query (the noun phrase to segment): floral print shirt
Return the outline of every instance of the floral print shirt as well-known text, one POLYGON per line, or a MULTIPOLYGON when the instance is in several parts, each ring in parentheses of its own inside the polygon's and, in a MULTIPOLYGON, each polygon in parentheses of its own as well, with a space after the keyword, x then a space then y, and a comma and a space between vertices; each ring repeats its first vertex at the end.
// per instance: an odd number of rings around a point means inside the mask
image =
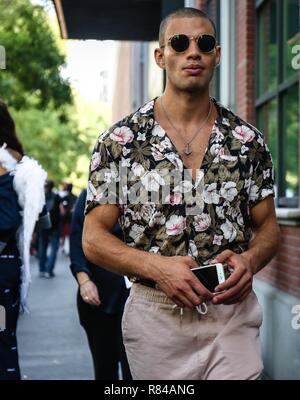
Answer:
POLYGON ((239 254, 247 250, 252 235, 250 209, 259 202, 270 195, 274 196, 273 169, 271 155, 261 132, 237 116, 231 111, 212 98, 219 113, 214 125, 198 177, 195 182, 186 178, 183 161, 166 133, 154 119, 154 99, 146 104, 99 136, 91 159, 86 209, 86 214, 95 207, 107 202, 118 204, 120 212, 119 222, 122 228, 126 244, 144 251, 158 253, 165 256, 190 255, 201 265, 206 264, 219 253, 228 248, 239 254), (128 196, 137 183, 139 188, 157 195, 154 202, 150 196, 128 201, 128 196), (184 196, 189 189, 194 195, 200 186, 196 212, 190 212, 184 196), (163 190, 170 182, 171 172, 179 172, 182 179, 163 195, 163 190), (128 171, 131 177, 125 181, 121 179, 120 167, 128 171), (114 187, 109 191, 115 195, 110 198, 104 194, 108 186, 114 187))

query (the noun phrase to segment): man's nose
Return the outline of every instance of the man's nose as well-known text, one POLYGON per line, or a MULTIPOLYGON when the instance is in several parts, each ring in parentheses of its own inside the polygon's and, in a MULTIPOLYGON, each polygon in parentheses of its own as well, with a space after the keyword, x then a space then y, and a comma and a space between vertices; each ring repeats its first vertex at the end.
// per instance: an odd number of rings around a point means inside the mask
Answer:
POLYGON ((198 46, 196 40, 192 39, 194 40, 190 40, 189 48, 188 48, 187 52, 188 52, 187 56, 193 58, 201 58, 201 56, 202 56, 198 46))

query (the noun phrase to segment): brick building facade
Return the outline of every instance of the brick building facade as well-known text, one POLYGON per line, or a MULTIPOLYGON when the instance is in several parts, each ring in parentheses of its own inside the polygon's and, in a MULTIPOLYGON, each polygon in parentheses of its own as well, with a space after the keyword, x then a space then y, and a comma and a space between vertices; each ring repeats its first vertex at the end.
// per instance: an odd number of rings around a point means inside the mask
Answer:
MULTIPOLYGON (((299 196, 300 158, 300 108, 299 103, 300 83, 300 69, 292 71, 285 63, 286 49, 291 44, 300 44, 299 21, 297 30, 295 15, 299 15, 300 4, 299 0, 264 0, 260 1, 250 0, 197 0, 193 5, 207 12, 216 23, 218 31, 222 33, 222 24, 226 24, 226 13, 223 12, 226 5, 234 8, 230 15, 230 25, 235 24, 234 47, 235 61, 229 55, 230 63, 234 65, 233 72, 220 75, 220 82, 228 79, 234 81, 234 111, 244 119, 258 127, 264 134, 271 151, 277 169, 275 177, 277 190, 276 211, 281 230, 281 241, 277 256, 258 274, 255 280, 256 291, 263 307, 265 316, 262 334, 266 372, 272 379, 300 379, 300 332, 290 327, 293 316, 293 306, 300 306, 300 207, 299 196), (287 180, 288 174, 281 171, 288 169, 289 157, 293 157, 294 189, 290 190, 287 180), (259 94, 259 86, 267 86, 265 82, 269 79, 269 71, 273 69, 272 61, 276 61, 277 69, 273 71, 274 84, 269 91, 263 89, 259 94), (263 107, 270 108, 272 102, 274 122, 271 121, 270 113, 264 114, 263 107), (260 117, 260 113, 272 122, 268 125, 260 117), (261 60, 270 49, 269 60, 261 60), (272 136, 276 137, 277 145, 272 147, 272 136), (218 20, 218 9, 222 11, 218 20), (260 68, 260 61, 263 67, 263 74, 260 68), (293 97, 287 98, 293 90, 293 97), (279 54, 274 55, 276 48, 279 54), (285 78, 285 68, 288 72, 285 78), (264 48, 260 54, 260 47, 264 48), (282 342, 285 337, 286 343, 282 342)), ((221 46, 226 45, 226 39, 220 37, 221 46)), ((223 94, 219 92, 216 96, 222 99, 223 94)))

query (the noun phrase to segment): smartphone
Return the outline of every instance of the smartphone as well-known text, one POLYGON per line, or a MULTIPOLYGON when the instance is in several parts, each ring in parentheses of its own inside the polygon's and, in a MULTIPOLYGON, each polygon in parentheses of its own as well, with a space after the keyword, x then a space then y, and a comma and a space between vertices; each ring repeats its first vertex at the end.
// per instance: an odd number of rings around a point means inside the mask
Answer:
POLYGON ((213 293, 215 293, 215 287, 224 282, 226 278, 224 267, 222 263, 215 263, 217 264, 213 264, 192 268, 191 270, 196 276, 199 280, 207 289, 213 293))

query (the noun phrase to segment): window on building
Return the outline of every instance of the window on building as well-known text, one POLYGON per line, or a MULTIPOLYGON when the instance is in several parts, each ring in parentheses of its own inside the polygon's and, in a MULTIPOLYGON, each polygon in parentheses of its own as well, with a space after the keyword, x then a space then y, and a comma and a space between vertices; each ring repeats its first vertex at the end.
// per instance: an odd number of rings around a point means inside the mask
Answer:
POLYGON ((285 193, 287 197, 297 197, 299 189, 299 121, 298 117, 299 107, 299 94, 298 85, 294 85, 283 94, 282 109, 283 107, 283 135, 284 163, 285 167, 284 171, 285 189, 285 193))
POLYGON ((259 95, 269 92, 276 89, 278 72, 278 39, 276 26, 277 22, 277 13, 276 0, 269 0, 258 14, 257 22, 258 26, 258 40, 257 47, 258 51, 257 90, 259 95))
POLYGON ((278 164, 278 157, 277 159, 278 151, 278 145, 277 136, 278 132, 277 125, 277 110, 278 106, 276 98, 272 100, 267 102, 262 106, 258 109, 257 120, 259 128, 264 134, 269 148, 271 152, 274 166, 275 176, 277 178, 278 164))
POLYGON ((300 34, 298 21, 299 11, 299 0, 260 0, 256 2, 257 16, 256 55, 257 70, 256 79, 256 98, 257 124, 260 130, 264 133, 274 161, 275 178, 277 197, 277 206, 299 207, 299 94, 299 71, 295 67, 293 61, 294 55, 293 47, 299 43, 300 34))
POLYGON ((282 2, 283 10, 283 17, 284 21, 283 25, 284 63, 284 79, 288 78, 294 75, 295 71, 292 66, 293 65, 292 60, 294 56, 292 50, 294 46, 300 44, 299 18, 299 0, 286 0, 282 2))

